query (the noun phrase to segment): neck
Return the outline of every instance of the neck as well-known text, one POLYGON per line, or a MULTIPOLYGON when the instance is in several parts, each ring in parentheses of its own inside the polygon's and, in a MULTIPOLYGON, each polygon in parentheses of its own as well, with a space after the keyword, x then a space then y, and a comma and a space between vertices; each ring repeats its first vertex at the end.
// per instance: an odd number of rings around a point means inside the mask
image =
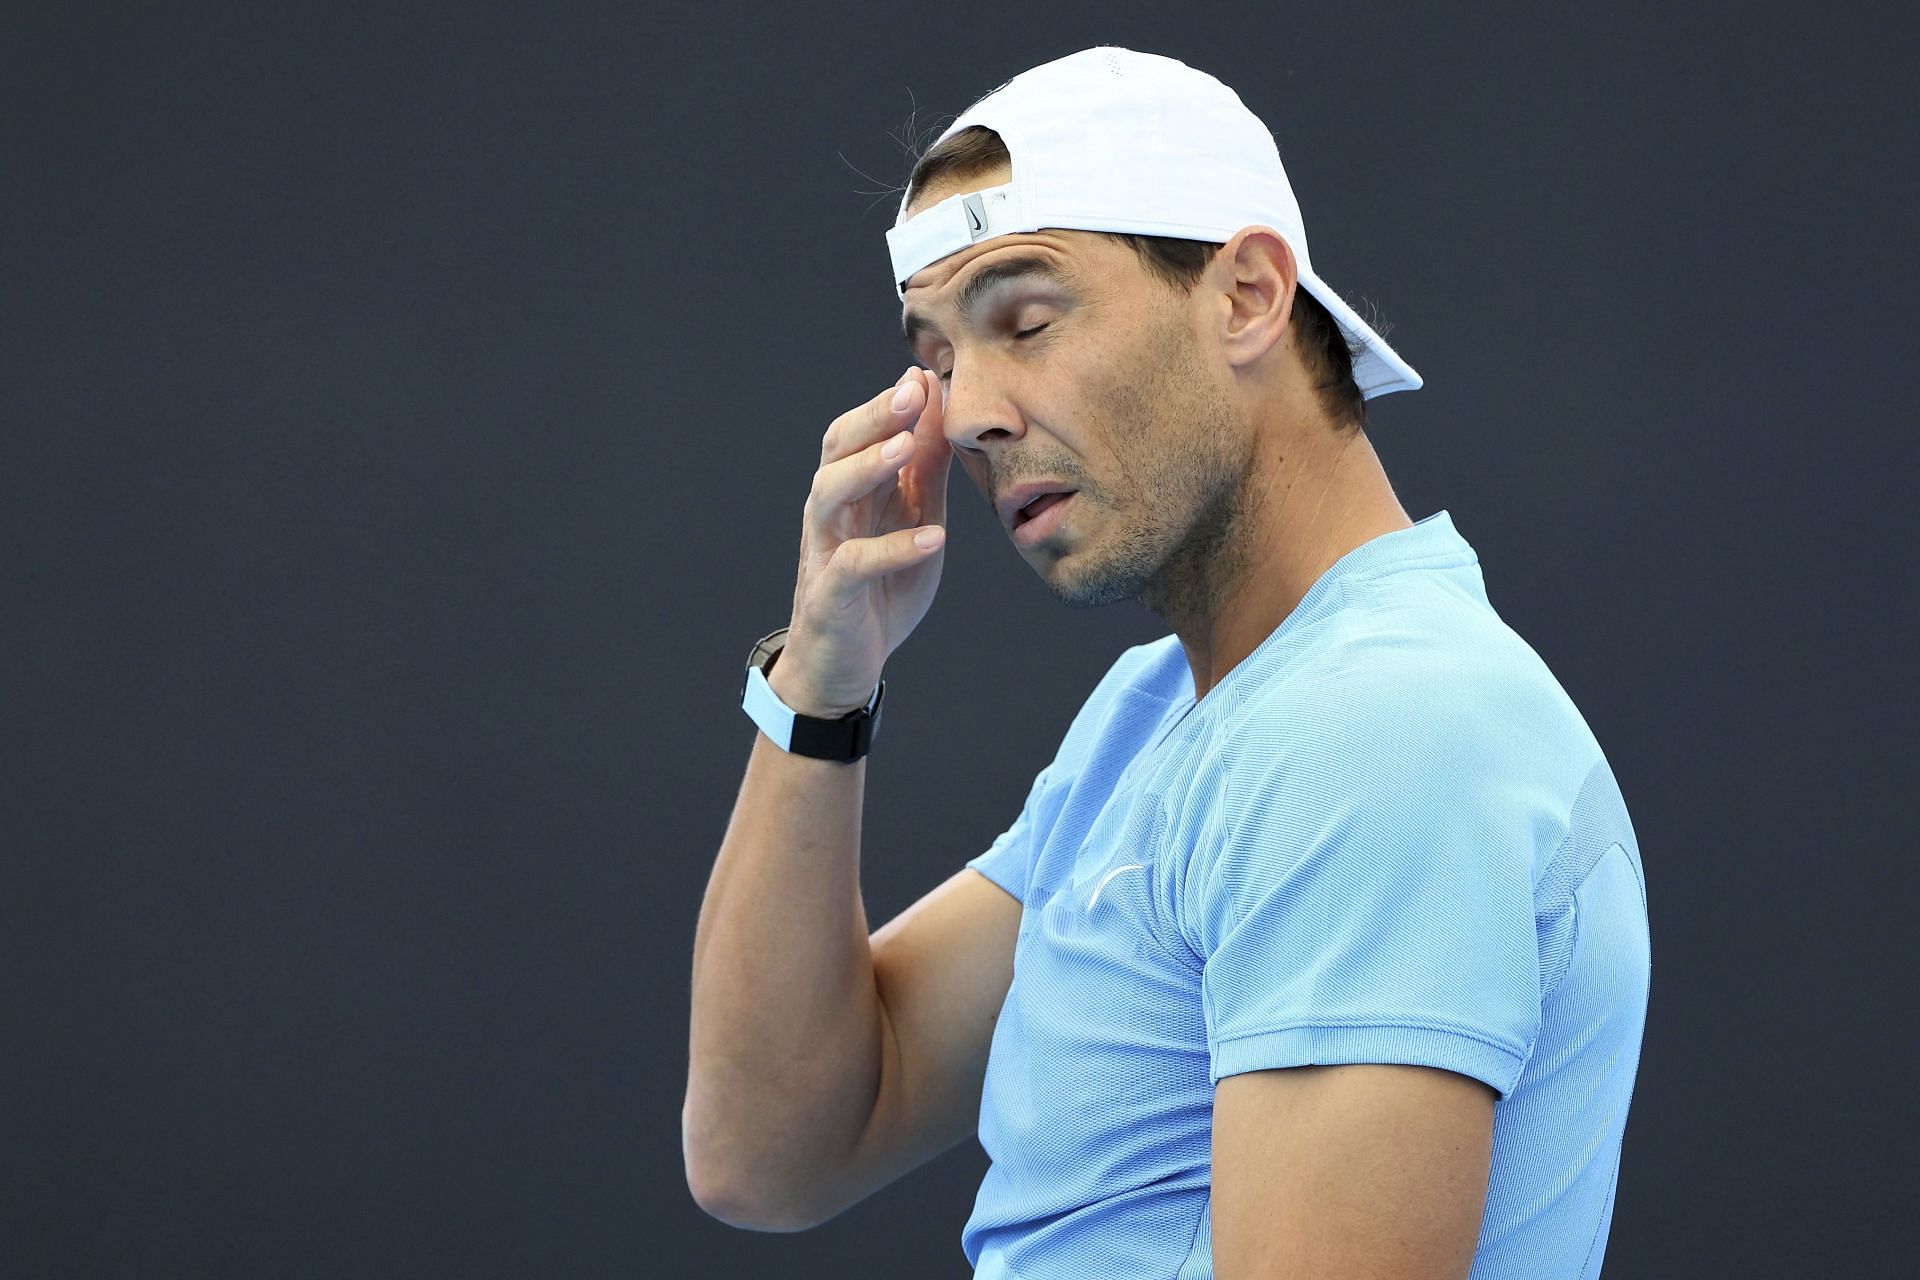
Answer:
POLYGON ((1178 634, 1191 668, 1196 698, 1202 698, 1289 616, 1317 580, 1344 554, 1382 534, 1411 526, 1364 431, 1334 431, 1317 419, 1290 436, 1286 458, 1258 446, 1244 483, 1168 563, 1158 582, 1139 599, 1178 634))

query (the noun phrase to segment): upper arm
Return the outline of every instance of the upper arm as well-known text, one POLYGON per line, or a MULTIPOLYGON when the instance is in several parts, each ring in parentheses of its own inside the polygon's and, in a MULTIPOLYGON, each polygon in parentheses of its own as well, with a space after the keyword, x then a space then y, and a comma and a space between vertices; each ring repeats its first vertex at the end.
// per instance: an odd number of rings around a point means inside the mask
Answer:
POLYGON ((963 868, 871 935, 870 944, 882 1019, 882 1066, 873 1113, 852 1154, 847 1173, 852 1204, 975 1132, 991 1035, 1010 986, 1021 908, 1017 899, 972 868, 963 868))
POLYGON ((1274 1280, 1334 1275, 1362 1280, 1465 1280, 1470 1271, 1488 1188, 1495 1092, 1482 1081, 1455 1072, 1422 1066, 1362 1064, 1259 1070, 1223 1077, 1216 1086, 1213 1128, 1212 1248, 1219 1280, 1274 1280))

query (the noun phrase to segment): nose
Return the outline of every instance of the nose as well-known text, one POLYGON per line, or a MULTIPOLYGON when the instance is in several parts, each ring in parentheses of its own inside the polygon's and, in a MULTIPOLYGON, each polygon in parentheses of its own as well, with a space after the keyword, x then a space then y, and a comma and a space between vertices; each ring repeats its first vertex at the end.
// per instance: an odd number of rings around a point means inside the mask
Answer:
POLYGON ((943 412, 944 434, 954 448, 979 455, 1024 437, 1024 421, 1014 401, 982 371, 968 372, 956 366, 944 386, 943 412))

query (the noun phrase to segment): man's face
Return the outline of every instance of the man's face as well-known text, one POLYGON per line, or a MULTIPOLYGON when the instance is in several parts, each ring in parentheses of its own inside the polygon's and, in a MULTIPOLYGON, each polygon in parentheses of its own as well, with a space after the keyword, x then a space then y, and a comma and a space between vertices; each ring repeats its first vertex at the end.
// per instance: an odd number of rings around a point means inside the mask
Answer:
MULTIPOLYGON (((925 267, 908 280, 902 299, 914 357, 939 375, 945 391, 945 433, 972 482, 995 507, 1019 486, 1042 481, 1074 489, 1038 538, 1013 530, 1015 545, 1063 603, 1084 607, 1137 597, 1156 609, 1226 544, 1242 510, 1253 462, 1253 435, 1227 391, 1227 364, 1200 339, 1206 314, 1201 293, 1189 299, 1151 275, 1130 248, 1090 232, 1043 230, 986 240, 925 267)), ((916 197, 913 213, 954 193, 1006 182, 1005 168, 916 197)))

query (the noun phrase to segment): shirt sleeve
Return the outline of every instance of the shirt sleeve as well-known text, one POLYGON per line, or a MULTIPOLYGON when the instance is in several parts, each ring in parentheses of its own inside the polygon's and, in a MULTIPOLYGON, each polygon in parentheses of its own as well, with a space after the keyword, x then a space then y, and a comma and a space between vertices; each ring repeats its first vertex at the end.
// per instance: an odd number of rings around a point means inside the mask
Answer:
POLYGON ((1036 775, 1021 809, 1011 826, 992 842, 988 849, 964 864, 979 872, 1025 905, 1040 822, 1040 809, 1054 765, 1049 764, 1036 775))
POLYGON ((1535 843, 1552 825, 1550 798, 1502 762, 1515 748, 1478 751, 1440 715, 1356 742, 1349 730, 1332 732, 1310 760, 1276 760, 1234 776, 1221 820, 1195 859, 1184 911, 1189 942, 1202 960, 1202 998, 1213 1081, 1239 1072, 1313 1064, 1394 1063, 1440 1067, 1480 1079, 1506 1098, 1519 1078, 1540 1026, 1539 956, 1532 888, 1535 843))

